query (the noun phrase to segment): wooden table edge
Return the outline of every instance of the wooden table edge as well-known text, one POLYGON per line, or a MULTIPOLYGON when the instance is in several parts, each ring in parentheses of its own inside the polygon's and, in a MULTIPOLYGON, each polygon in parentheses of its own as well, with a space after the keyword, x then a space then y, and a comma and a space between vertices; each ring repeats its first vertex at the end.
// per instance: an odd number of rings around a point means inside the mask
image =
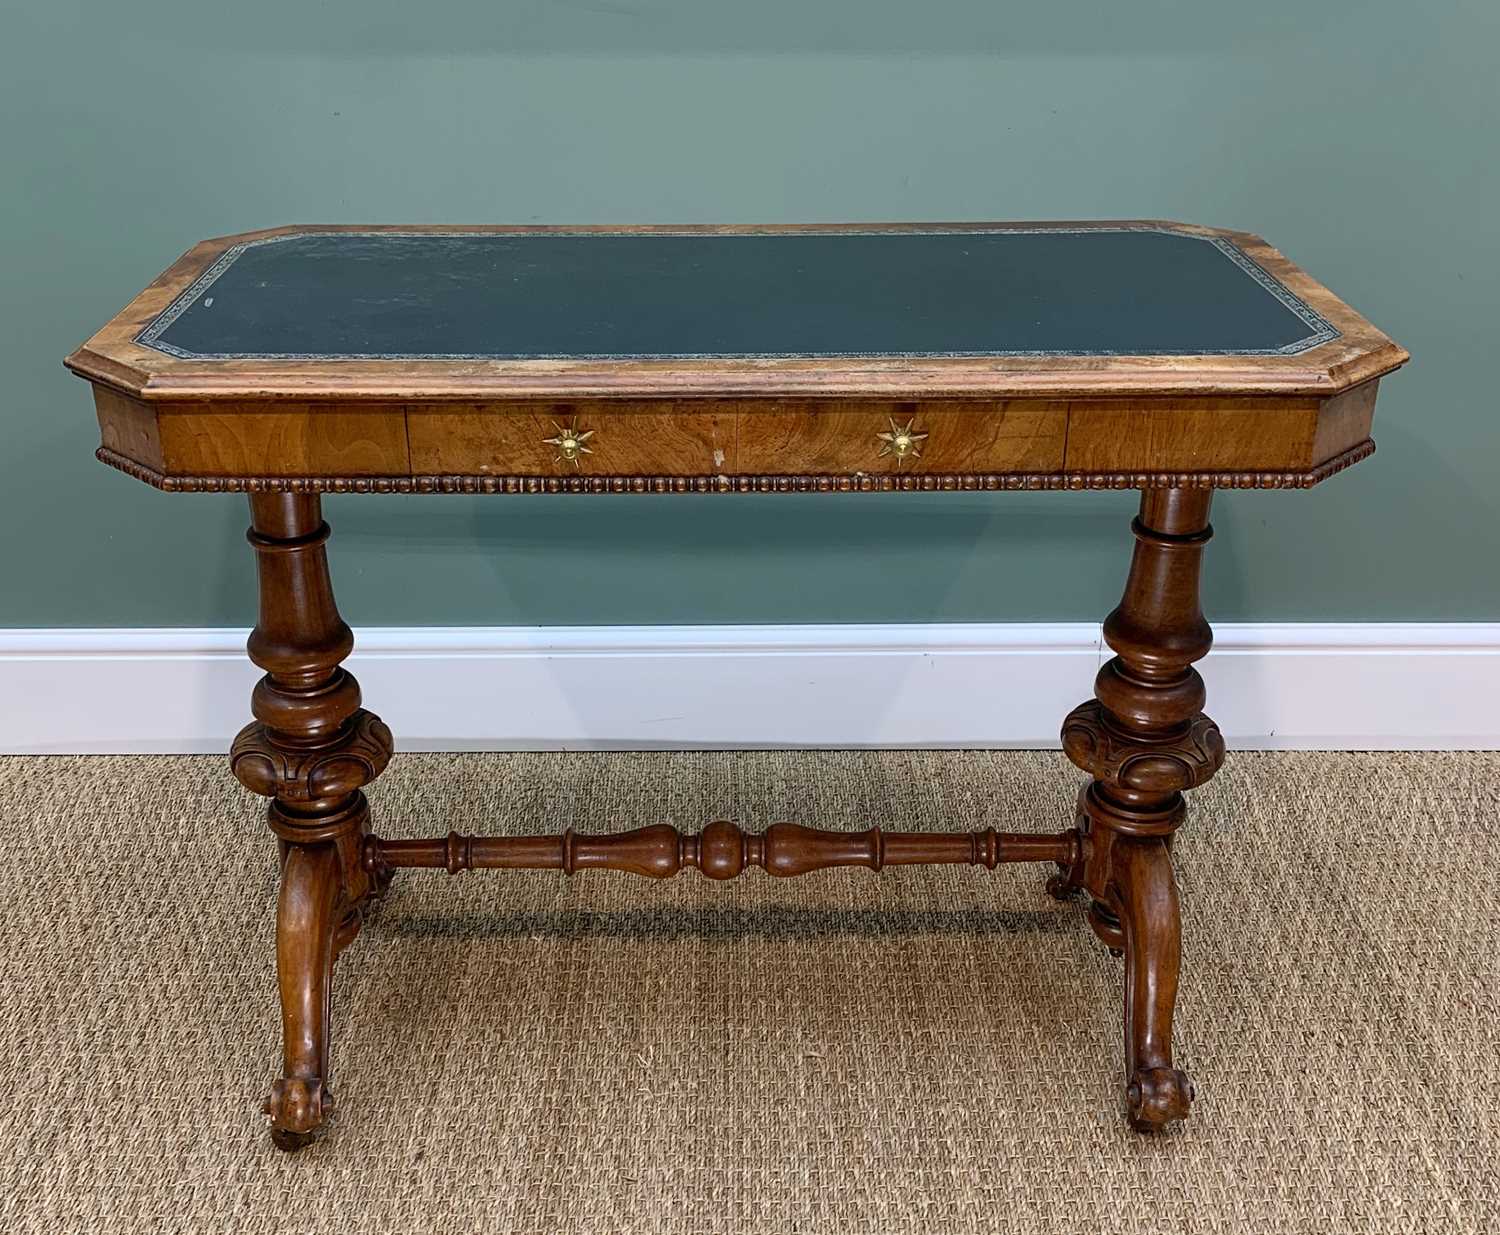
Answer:
MULTIPOLYGON (((1400 369, 1410 358, 1405 349, 1388 340, 1380 346, 1320 367, 1194 369, 1201 357, 1120 357, 1108 368, 1046 366, 1003 368, 994 362, 944 361, 925 366, 909 361, 866 362, 746 361, 604 362, 588 365, 547 362, 411 362, 401 371, 394 362, 342 361, 339 374, 311 361, 301 373, 288 362, 239 361, 232 372, 200 370, 150 373, 84 346, 67 357, 63 364, 80 377, 147 403, 223 401, 400 402, 523 402, 535 400, 667 400, 859 398, 884 399, 959 399, 1332 396, 1400 369)), ((1297 360, 1315 358, 1317 348, 1297 360)))
POLYGON ((102 446, 96 452, 97 460, 165 492, 225 492, 479 494, 629 494, 959 492, 1174 488, 1307 489, 1369 457, 1376 449, 1374 440, 1368 438, 1311 469, 1278 471, 1227 471, 1117 472, 838 474, 779 475, 723 474, 656 476, 554 476, 473 474, 464 475, 300 476, 213 476, 169 475, 102 446))

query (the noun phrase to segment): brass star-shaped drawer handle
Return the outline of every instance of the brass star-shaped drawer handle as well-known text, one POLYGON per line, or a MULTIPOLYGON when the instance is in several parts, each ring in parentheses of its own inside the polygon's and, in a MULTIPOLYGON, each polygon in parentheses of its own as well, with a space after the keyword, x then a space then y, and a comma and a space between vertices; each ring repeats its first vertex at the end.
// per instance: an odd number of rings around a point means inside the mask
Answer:
POLYGON ((914 417, 908 419, 904 426, 899 425, 894 417, 889 417, 889 430, 877 433, 877 437, 882 443, 877 457, 893 456, 899 463, 909 458, 921 458, 920 446, 930 435, 926 432, 914 429, 914 417))
POLYGON ((596 434, 594 430, 582 430, 577 427, 575 422, 570 421, 566 427, 554 422, 557 434, 544 440, 545 444, 553 445, 557 451, 557 461, 572 462, 575 467, 581 468, 580 455, 593 453, 590 447, 585 443, 596 434))

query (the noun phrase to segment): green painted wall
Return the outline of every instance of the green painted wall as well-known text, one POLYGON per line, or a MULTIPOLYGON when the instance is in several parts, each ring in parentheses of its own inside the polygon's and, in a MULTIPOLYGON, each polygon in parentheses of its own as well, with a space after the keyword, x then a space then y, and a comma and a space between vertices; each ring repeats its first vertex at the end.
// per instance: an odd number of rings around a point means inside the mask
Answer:
MULTIPOLYGON (((504 3, 493 0, 263 0, 254 6, 159 0, 126 5, 50 0, 8 7, 0 51, 0 364, 6 399, 0 474, 0 625, 244 624, 253 610, 242 498, 162 495, 92 462, 96 431, 86 385, 63 372, 59 360, 197 238, 286 222, 635 222, 1171 217, 1260 231, 1412 350, 1416 359, 1382 394, 1375 459, 1309 494, 1221 495, 1207 579, 1211 615, 1222 620, 1500 619, 1500 426, 1493 385, 1500 300, 1500 7, 1491 0, 1260 0, 1256 3, 942 0, 765 0, 753 5, 681 0, 504 3)), ((1114 603, 1125 560, 1131 494, 762 498, 330 498, 341 606, 354 624, 1094 619, 1114 603)))

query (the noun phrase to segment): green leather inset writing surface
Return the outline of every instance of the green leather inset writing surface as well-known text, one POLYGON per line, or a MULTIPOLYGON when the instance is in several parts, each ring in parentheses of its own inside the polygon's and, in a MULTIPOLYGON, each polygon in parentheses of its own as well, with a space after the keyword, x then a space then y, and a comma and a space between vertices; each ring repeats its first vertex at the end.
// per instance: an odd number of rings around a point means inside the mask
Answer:
POLYGON ((139 342, 173 356, 209 359, 573 359, 1081 355, 1291 355, 1338 336, 1326 321, 1228 241, 1162 227, 1104 227, 974 231, 670 233, 307 232, 236 244, 140 335, 139 342))

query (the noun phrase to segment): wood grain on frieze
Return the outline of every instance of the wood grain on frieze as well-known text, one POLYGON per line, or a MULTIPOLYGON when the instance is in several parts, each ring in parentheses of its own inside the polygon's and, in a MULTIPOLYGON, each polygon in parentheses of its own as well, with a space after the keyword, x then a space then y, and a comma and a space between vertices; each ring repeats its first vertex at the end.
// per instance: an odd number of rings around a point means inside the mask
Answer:
POLYGON ((1143 471, 1286 470, 1309 467, 1318 420, 1317 399, 1200 400, 1117 400, 1076 401, 1069 405, 1066 470, 1073 472, 1143 471))
POLYGON ((266 404, 175 404, 163 407, 157 415, 166 469, 176 474, 297 476, 302 475, 402 475, 410 473, 404 417, 399 405, 302 405, 288 410, 266 410, 266 404))
POLYGON ((155 411, 149 406, 102 385, 95 385, 93 389, 102 445, 130 459, 159 471, 165 470, 155 411))
POLYGON ((997 401, 950 404, 914 401, 870 402, 853 403, 790 402, 748 406, 740 418, 739 470, 745 474, 970 473, 1046 473, 1062 470, 1067 404, 1047 401, 997 401))
POLYGON ((513 475, 520 476, 613 475, 707 476, 735 470, 736 418, 733 406, 714 402, 593 402, 498 405, 456 404, 410 405, 407 417, 413 471, 419 475, 513 475))
POLYGON ((1312 463, 1319 463, 1343 452, 1370 437, 1379 381, 1367 382, 1322 402, 1312 449, 1312 463))

